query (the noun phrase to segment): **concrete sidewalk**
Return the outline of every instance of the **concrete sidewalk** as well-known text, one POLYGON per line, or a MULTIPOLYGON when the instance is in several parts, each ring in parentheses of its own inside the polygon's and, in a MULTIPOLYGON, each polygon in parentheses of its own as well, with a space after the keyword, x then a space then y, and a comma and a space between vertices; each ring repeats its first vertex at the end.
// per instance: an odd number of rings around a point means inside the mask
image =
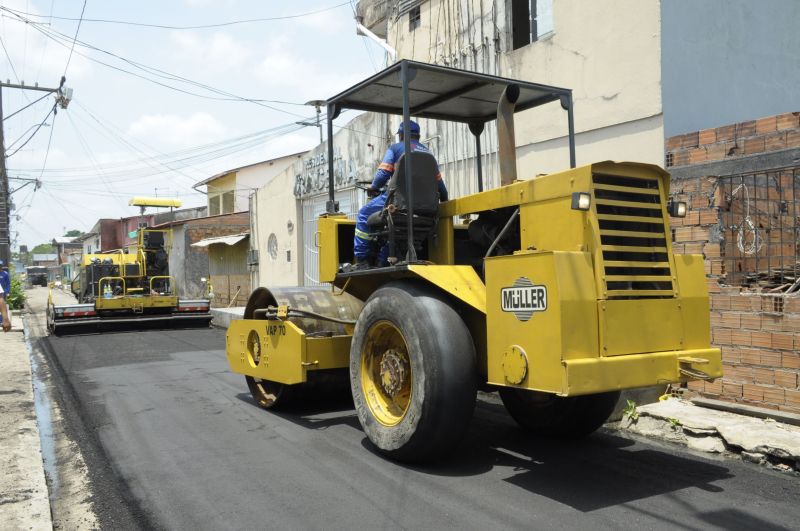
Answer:
POLYGON ((227 329, 230 325, 231 321, 239 319, 243 319, 245 307, 233 307, 229 308, 211 308, 210 311, 213 317, 212 322, 213 326, 227 329))
POLYGON ((677 398, 670 399, 629 409, 618 426, 620 430, 684 445, 691 449, 704 452, 737 455, 743 459, 780 471, 800 476, 800 427, 777 421, 771 418, 760 418, 699 406, 689 401, 677 398))
POLYGON ((0 449, 0 525, 4 529, 52 529, 52 523, 47 485, 44 472, 40 438, 35 407, 30 358, 24 337, 22 316, 16 313, 12 317, 12 332, 0 333, 0 449))

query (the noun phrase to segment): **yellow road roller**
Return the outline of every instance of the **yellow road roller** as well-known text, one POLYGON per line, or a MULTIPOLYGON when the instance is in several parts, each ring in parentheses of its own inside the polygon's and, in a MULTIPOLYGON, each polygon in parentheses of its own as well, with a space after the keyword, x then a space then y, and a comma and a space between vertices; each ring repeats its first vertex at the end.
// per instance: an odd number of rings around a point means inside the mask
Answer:
POLYGON ((480 157, 475 157, 478 193, 439 203, 430 154, 411 150, 407 135, 404 156, 396 163, 385 207, 368 221, 376 246, 387 246, 388 263, 352 268, 355 222, 340 212, 334 194, 333 144, 328 143, 329 195, 326 212, 318 220, 319 269, 326 287, 257 288, 250 297, 243 320, 233 322, 227 332, 226 355, 232 370, 244 375, 256 403, 267 409, 280 408, 338 373, 346 372, 359 420, 369 440, 389 458, 407 462, 433 461, 449 453, 462 437, 474 411, 477 389, 497 390, 510 415, 525 429, 544 436, 579 437, 593 432, 607 420, 623 389, 720 378, 721 351, 710 346, 709 305, 702 256, 673 254, 668 217, 686 215, 686 204, 669 199, 669 174, 654 165, 608 161, 576 167, 571 90, 403 60, 327 101, 328 138, 333 139, 333 122, 344 108, 400 115, 408 132, 411 116, 464 123, 474 135, 477 154, 485 123, 495 121, 498 129, 500 187, 484 191, 480 157), (551 103, 565 110, 570 169, 558 173, 517 178, 514 132, 514 113, 551 103))

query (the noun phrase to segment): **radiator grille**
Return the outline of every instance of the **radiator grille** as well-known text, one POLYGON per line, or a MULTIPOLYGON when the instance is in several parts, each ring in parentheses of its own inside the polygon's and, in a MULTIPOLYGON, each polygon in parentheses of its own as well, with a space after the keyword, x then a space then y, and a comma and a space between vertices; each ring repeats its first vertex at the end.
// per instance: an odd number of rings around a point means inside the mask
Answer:
POLYGON ((657 178, 639 178, 600 174, 593 174, 594 203, 599 225, 605 276, 606 298, 611 299, 650 298, 674 297, 674 290, 666 236, 661 197, 660 182, 657 178))

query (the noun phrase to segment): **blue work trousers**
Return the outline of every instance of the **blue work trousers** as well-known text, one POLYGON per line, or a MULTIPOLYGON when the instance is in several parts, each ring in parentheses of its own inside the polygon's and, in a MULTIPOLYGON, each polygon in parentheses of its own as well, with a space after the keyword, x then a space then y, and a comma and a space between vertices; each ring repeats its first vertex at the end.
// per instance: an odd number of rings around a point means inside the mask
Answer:
MULTIPOLYGON (((371 235, 367 220, 370 215, 383 209, 388 195, 384 193, 371 200, 360 209, 357 218, 354 241, 354 254, 356 259, 360 261, 366 260, 375 253, 376 249, 375 236, 371 235)), ((378 265, 382 265, 386 260, 388 253, 388 247, 384 245, 380 250, 378 258, 378 265)))

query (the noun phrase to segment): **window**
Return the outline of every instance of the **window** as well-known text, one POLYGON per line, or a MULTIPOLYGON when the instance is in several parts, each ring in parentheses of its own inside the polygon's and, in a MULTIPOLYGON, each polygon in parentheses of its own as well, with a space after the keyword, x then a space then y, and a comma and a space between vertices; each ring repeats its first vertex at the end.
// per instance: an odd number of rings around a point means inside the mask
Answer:
POLYGON ((233 213, 235 208, 235 191, 231 190, 214 196, 209 196, 208 200, 209 216, 233 213))
POLYGON ((554 30, 553 19, 553 0, 510 0, 511 10, 511 37, 513 49, 518 49, 538 40, 543 36, 554 30))
POLYGON ((416 6, 409 11, 409 31, 413 31, 421 25, 421 6, 416 6))
POLYGON ((234 208, 235 196, 234 191, 230 191, 222 194, 222 209, 221 213, 225 214, 234 213, 234 208))
POLYGON ((209 196, 209 216, 214 216, 220 214, 221 199, 221 195, 217 195, 215 196, 209 196))

